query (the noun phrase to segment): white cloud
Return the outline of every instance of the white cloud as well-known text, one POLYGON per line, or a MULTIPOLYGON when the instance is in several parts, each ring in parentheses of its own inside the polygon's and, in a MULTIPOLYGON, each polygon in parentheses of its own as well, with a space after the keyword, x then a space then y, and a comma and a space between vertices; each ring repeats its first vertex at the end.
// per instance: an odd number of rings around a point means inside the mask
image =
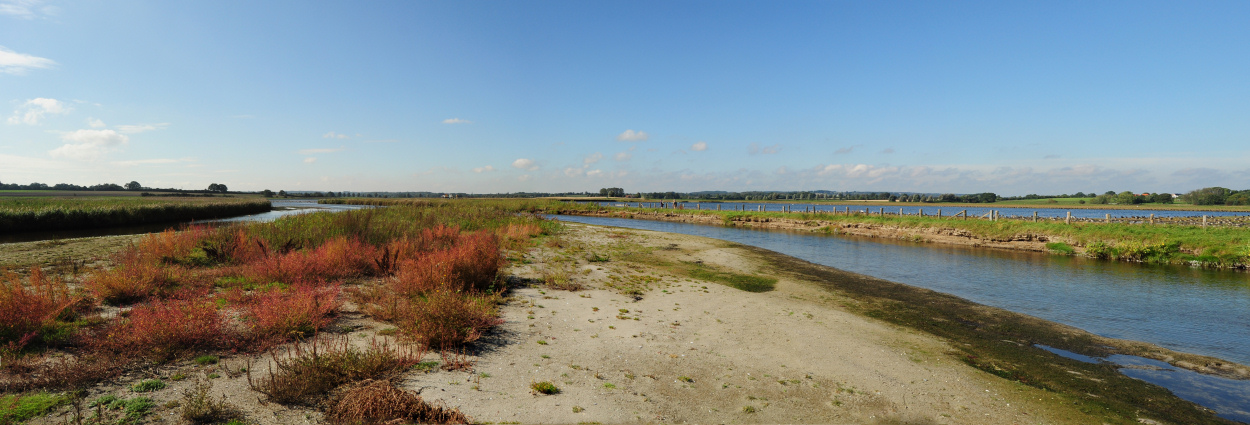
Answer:
POLYGON ((471 121, 458 118, 450 118, 442 121, 442 123, 447 124, 470 124, 473 122, 471 121))
POLYGON ((163 129, 169 126, 169 123, 159 123, 155 124, 129 125, 119 125, 115 126, 120 132, 128 134, 134 134, 163 129))
POLYGON ((513 167, 529 171, 533 171, 541 168, 532 160, 524 158, 519 158, 512 163, 513 167))
POLYGON ((317 158, 315 157, 307 157, 302 161, 307 164, 308 164, 316 162, 317 158))
POLYGON ((524 182, 529 181, 532 177, 531 175, 525 174, 527 175, 522 175, 517 178, 520 181, 524 182))
POLYGON ((780 144, 776 144, 769 146, 762 146, 757 143, 752 142, 749 146, 748 150, 749 154, 753 155, 764 154, 775 154, 779 152, 782 148, 780 144))
POLYGON ((302 149, 296 152, 300 155, 305 155, 318 154, 339 152, 345 150, 344 146, 339 148, 322 148, 302 149))
POLYGON ((643 131, 635 131, 631 129, 627 129, 615 138, 619 141, 634 142, 645 141, 649 139, 649 135, 643 131))
POLYGON ((631 159, 632 158, 632 154, 628 152, 619 152, 614 155, 614 159, 617 161, 627 161, 631 159))
POLYGON ((693 151, 700 151, 698 152, 705 151, 707 148, 707 143, 703 141, 700 141, 693 144, 690 149, 693 151))
POLYGON ((584 170, 579 168, 573 168, 571 167, 564 170, 564 174, 569 177, 576 177, 580 176, 584 174, 584 170))
POLYGON ((142 165, 171 164, 189 162, 195 161, 192 159, 178 159, 160 158, 158 159, 130 160, 122 161, 112 161, 111 164, 115 166, 127 167, 131 166, 142 165))
POLYGON ((476 173, 492 172, 496 170, 495 169, 494 167, 490 165, 485 165, 487 166, 473 168, 472 171, 476 173))
POLYGON ((8 118, 7 122, 10 124, 20 124, 37 125, 44 119, 45 115, 63 114, 73 110, 63 102, 49 98, 36 98, 34 99, 29 99, 14 111, 14 115, 8 118))
POLYGON ((603 174, 603 171, 598 169, 597 169, 589 171, 585 174, 589 177, 595 177, 599 176, 603 174))
POLYGON ((584 165, 588 166, 588 165, 596 163, 602 160, 603 156, 601 153, 597 152, 586 157, 583 161, 584 165))
POLYGON ((103 128, 107 126, 103 121, 95 118, 90 117, 86 120, 88 125, 93 128, 103 128))
POLYGON ((129 137, 111 130, 89 130, 83 129, 61 135, 64 141, 71 142, 49 152, 50 156, 84 160, 93 160, 108 152, 113 151, 129 143, 129 137))
POLYGON ((332 131, 327 133, 322 136, 324 138, 329 138, 346 139, 350 138, 350 136, 345 134, 340 134, 332 131))
POLYGON ((46 69, 55 66, 56 62, 49 59, 21 53, 15 52, 0 45, 0 74, 23 75, 30 69, 46 69))
POLYGON ((59 9, 54 6, 37 7, 43 2, 40 0, 4 0, 0 2, 0 15, 8 15, 23 19, 33 19, 41 12, 46 15, 54 15, 59 9))

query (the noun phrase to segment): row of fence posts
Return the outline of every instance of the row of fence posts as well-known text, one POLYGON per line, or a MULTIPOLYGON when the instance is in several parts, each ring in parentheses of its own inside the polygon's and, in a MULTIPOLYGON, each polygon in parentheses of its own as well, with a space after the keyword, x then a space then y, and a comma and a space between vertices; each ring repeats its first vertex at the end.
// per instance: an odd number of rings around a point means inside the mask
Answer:
MULTIPOLYGON (((684 209, 684 205, 680 203, 646 203, 638 202, 637 208, 684 209)), ((991 221, 997 221, 1001 218, 997 210, 991 210, 978 218, 986 218, 991 221)), ((966 209, 950 217, 955 218, 961 217, 965 220, 969 219, 966 209)), ((1065 224, 1071 224, 1072 220, 1071 211, 1067 211, 1064 220, 1065 224)), ((805 206, 802 212, 809 213, 818 213, 814 206, 809 207, 805 206)), ((1208 224, 1208 215, 1202 215, 1202 227, 1206 228, 1208 224)), ((792 206, 782 205, 782 212, 793 212, 792 206)), ((1155 224, 1155 214, 1151 213, 1148 218, 1149 224, 1155 224)), ((746 204, 738 204, 736 211, 746 211, 746 204)), ((756 211, 765 212, 764 204, 757 204, 756 211)), ((1035 210, 1032 215, 1032 221, 1037 223, 1039 216, 1035 210)), ((1104 218, 1105 223, 1111 223, 1112 219, 1109 213, 1104 218)), ((852 214, 849 205, 843 211, 847 216, 852 214)), ((925 217, 923 208, 918 208, 918 216, 925 217)), ((941 209, 936 209, 936 217, 943 217, 941 209)), ((717 203, 715 211, 722 211, 722 204, 717 203)), ((880 216, 885 216, 883 206, 878 212, 880 216)), ((701 203, 695 203, 695 209, 701 210, 701 203)), ((832 211, 834 215, 838 214, 838 209, 835 205, 832 211)), ((898 215, 904 216, 904 209, 900 207, 898 215)), ((865 209, 865 213, 870 215, 872 211, 865 209)), ((624 207, 629 207, 629 203, 622 203, 624 207)))

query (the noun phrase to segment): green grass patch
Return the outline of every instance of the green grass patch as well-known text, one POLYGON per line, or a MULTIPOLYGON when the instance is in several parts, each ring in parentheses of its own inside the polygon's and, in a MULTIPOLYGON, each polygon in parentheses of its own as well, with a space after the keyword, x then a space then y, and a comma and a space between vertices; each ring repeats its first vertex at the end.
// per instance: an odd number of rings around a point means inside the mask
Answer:
POLYGON ((686 263, 685 274, 692 278, 720 283, 734 288, 750 292, 765 292, 772 291, 778 279, 773 278, 751 275, 742 274, 718 270, 704 264, 696 263, 686 263))
POLYGON ((271 207, 268 200, 255 197, 170 198, 152 197, 124 197, 112 196, 92 197, 85 196, 72 198, 50 197, 0 197, 0 232, 8 232, 100 228, 165 222, 198 220, 257 213, 269 211, 271 207))
POLYGON ((167 386, 163 381, 159 380, 152 379, 150 380, 145 380, 132 386, 131 389, 135 392, 154 392, 163 389, 167 386))
POLYGON ((1075 255, 1075 249, 1069 245, 1065 243, 1059 242, 1052 242, 1045 245, 1047 250, 1058 254, 1067 255, 1075 255))
POLYGON ((63 395, 44 392, 25 395, 10 395, 0 396, 0 424, 20 423, 36 417, 44 415, 67 401, 67 397, 63 395))
POLYGON ((543 381, 541 382, 536 382, 531 384, 531 389, 538 393, 550 395, 557 394, 562 391, 555 385, 549 381, 543 381))

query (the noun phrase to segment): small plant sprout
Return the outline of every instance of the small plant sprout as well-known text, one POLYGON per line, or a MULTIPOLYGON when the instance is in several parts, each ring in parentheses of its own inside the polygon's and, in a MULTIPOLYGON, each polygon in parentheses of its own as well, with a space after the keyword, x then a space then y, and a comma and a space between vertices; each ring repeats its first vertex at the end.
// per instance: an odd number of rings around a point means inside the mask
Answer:
POLYGON ((538 339, 537 344, 542 345, 548 345, 548 342, 544 340, 539 340, 538 339))
POLYGON ((544 381, 538 382, 531 383, 531 389, 537 393, 549 395, 557 394, 561 392, 559 388, 549 381, 544 381))
POLYGON ((153 379, 151 380, 145 380, 132 386, 131 389, 135 392, 151 392, 160 390, 165 388, 166 384, 162 381, 153 379))

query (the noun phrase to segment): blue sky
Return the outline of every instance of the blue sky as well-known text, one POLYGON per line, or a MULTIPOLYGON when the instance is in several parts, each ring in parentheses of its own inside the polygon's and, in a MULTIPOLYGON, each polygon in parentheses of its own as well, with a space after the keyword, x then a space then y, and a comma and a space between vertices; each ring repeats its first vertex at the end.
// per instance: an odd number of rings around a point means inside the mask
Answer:
POLYGON ((199 189, 217 181, 235 190, 429 191, 442 192, 587 191, 620 186, 628 191, 857 190, 1019 194, 1105 191, 1174 192, 1210 186, 1250 189, 1250 2, 693 2, 544 2, 80 1, 0 0, 0 183, 139 183, 149 186, 199 189))

